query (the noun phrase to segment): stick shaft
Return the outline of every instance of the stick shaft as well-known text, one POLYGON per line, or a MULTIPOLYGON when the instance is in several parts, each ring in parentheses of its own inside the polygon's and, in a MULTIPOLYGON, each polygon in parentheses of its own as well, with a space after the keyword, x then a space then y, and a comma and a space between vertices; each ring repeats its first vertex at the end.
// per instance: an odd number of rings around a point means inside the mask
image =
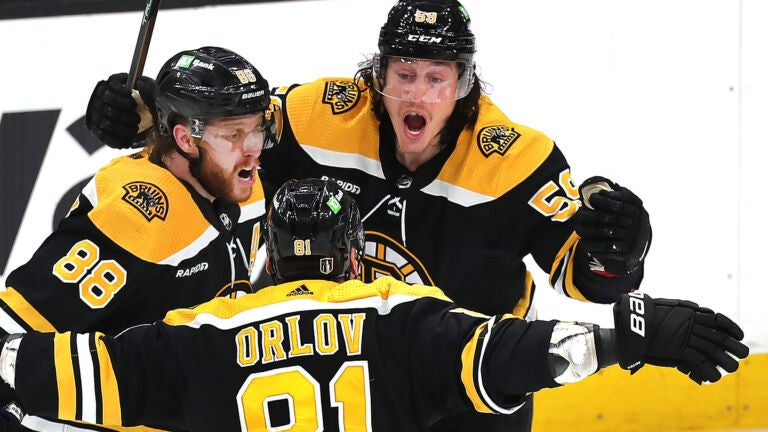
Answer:
POLYGON ((128 75, 127 87, 132 89, 137 79, 142 74, 148 50, 155 21, 159 7, 160 0, 147 0, 132 60, 128 75))

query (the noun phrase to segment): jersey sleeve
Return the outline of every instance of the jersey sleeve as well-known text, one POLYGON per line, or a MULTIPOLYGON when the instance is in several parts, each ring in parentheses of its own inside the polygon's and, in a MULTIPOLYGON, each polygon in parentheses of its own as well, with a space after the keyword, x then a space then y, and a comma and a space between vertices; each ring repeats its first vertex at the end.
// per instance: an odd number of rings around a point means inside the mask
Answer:
POLYGON ((642 267, 637 271, 629 275, 620 277, 607 277, 593 273, 589 268, 587 255, 579 243, 580 238, 574 228, 574 215, 582 205, 577 188, 571 176, 570 168, 559 148, 555 145, 551 154, 529 178, 528 211, 531 215, 529 224, 526 223, 528 240, 532 256, 539 266, 549 274, 550 285, 559 293, 571 298, 583 301, 601 303, 612 303, 622 294, 638 286, 643 274, 642 267))
POLYGON ((15 384, 26 410, 32 414, 65 420, 113 426, 134 426, 141 425, 168 430, 190 430, 184 423, 183 402, 186 386, 177 358, 172 350, 161 325, 147 325, 131 329, 122 337, 109 337, 99 333, 30 333, 24 336, 17 356, 15 384))
POLYGON ((528 322, 512 315, 487 316, 459 308, 447 299, 427 296, 392 311, 388 321, 391 325, 392 339, 399 348, 391 347, 392 352, 404 357, 397 364, 409 364, 408 368, 401 368, 391 373, 404 383, 414 397, 415 410, 425 423, 429 424, 447 412, 473 410, 484 413, 508 414, 518 409, 528 393, 547 387, 557 386, 548 369, 547 357, 548 345, 555 322, 536 321, 528 322))
POLYGON ((80 200, 83 207, 70 214, 36 251, 29 261, 9 274, 6 280, 6 290, 0 293, 0 327, 9 334, 30 331, 81 330, 88 329, 118 308, 129 294, 125 288, 131 280, 146 272, 146 262, 135 257, 116 244, 94 226, 86 214, 88 205, 81 194, 80 200))

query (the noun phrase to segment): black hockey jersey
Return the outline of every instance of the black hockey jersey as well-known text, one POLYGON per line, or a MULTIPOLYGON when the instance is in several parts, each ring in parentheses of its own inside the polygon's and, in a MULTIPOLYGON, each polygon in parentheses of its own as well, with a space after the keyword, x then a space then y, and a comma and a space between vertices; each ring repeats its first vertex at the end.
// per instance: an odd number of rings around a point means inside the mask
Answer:
POLYGON ((321 280, 300 281, 269 287, 237 299, 219 298, 193 309, 172 310, 161 323, 135 327, 114 338, 98 334, 25 334, 16 359, 15 385, 29 412, 103 424, 144 425, 173 430, 198 431, 254 431, 277 430, 312 431, 420 431, 440 416, 451 411, 473 409, 483 412, 513 413, 526 392, 557 385, 551 377, 546 357, 554 322, 527 322, 511 315, 489 317, 455 307, 438 288, 406 284, 385 276, 368 285, 356 280, 341 284, 321 280))
POLYGON ((532 319, 531 300, 534 290, 533 280, 522 259, 530 253, 558 292, 580 300, 609 301, 603 293, 614 292, 616 296, 639 283, 642 271, 624 278, 607 278, 590 273, 584 255, 577 254, 579 238, 570 219, 581 204, 565 158, 553 141, 539 131, 510 121, 485 95, 480 98, 478 120, 473 130, 464 129, 457 140, 413 173, 402 166, 395 158, 395 138, 382 128, 372 112, 369 94, 347 78, 331 78, 273 91, 275 102, 281 106, 280 145, 262 155, 262 177, 268 199, 286 179, 309 177, 332 178, 355 198, 362 213, 366 239, 362 276, 365 282, 387 274, 404 281, 440 286, 458 305, 490 314, 511 313, 532 319))
POLYGON ((7 333, 30 331, 99 331, 109 334, 119 332, 130 326, 159 320, 171 309, 193 306, 219 296, 253 291, 248 276, 255 258, 259 235, 259 223, 265 212, 262 188, 257 184, 249 201, 240 205, 217 201, 212 204, 166 169, 150 162, 146 151, 116 158, 99 171, 81 193, 67 216, 39 248, 28 262, 12 272, 6 279, 7 290, 0 293, 0 327, 7 333))

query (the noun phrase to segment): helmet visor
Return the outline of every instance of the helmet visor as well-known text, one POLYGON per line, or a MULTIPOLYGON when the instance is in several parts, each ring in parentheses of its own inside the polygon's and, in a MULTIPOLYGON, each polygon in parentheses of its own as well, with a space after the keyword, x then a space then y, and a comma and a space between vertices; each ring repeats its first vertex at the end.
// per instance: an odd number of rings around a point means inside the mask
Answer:
MULTIPOLYGON (((274 116, 261 115, 255 125, 249 122, 237 123, 223 123, 213 122, 209 120, 191 119, 193 134, 205 141, 218 151, 228 152, 240 149, 247 151, 263 150, 274 146, 275 142, 274 136, 275 130, 274 116)), ((229 121, 234 118, 225 118, 229 121)))
POLYGON ((457 100, 466 96, 472 87, 474 74, 474 65, 466 61, 446 61, 393 56, 377 54, 373 60, 373 87, 382 95, 402 101, 424 103, 437 103, 457 100))

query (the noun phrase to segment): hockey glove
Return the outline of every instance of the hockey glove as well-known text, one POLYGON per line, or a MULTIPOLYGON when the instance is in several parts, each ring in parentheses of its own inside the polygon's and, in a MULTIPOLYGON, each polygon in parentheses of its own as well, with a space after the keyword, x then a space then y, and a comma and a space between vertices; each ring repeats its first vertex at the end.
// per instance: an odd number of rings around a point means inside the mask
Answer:
POLYGON ((696 383, 715 382, 727 373, 735 372, 739 366, 738 359, 747 358, 750 349, 741 342, 744 335, 740 327, 726 316, 686 300, 654 299, 642 293, 637 292, 624 295, 613 307, 619 366, 634 373, 646 363, 660 366, 675 367, 696 383))
POLYGON ((601 177, 593 177, 583 182, 579 189, 584 204, 575 215, 575 229, 581 238, 579 245, 588 256, 590 268, 594 273, 620 276, 629 274, 640 268, 650 246, 652 233, 648 214, 639 198, 628 189, 601 177))
POLYGON ((89 101, 86 113, 86 127, 100 140, 112 148, 134 148, 143 147, 145 134, 153 125, 153 114, 155 110, 155 85, 154 80, 143 76, 138 78, 136 82, 137 91, 126 88, 127 73, 112 74, 106 81, 99 81, 93 91, 89 101))

